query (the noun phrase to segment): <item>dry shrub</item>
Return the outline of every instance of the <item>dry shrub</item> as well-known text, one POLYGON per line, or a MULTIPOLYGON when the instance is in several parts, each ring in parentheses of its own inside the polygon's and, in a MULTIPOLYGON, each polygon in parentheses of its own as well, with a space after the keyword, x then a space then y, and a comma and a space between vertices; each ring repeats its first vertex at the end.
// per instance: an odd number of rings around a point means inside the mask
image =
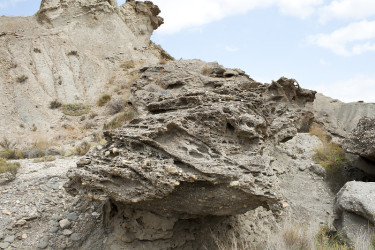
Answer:
POLYGON ((298 224, 293 227, 291 227, 285 228, 282 234, 282 238, 284 243, 287 248, 288 249, 303 250, 307 249, 311 249, 311 240, 306 227, 302 227, 302 226, 298 224))
POLYGON ((27 148, 22 150, 23 151, 23 155, 28 158, 38 158, 50 155, 50 151, 49 149, 51 145, 50 144, 46 139, 42 138, 38 138, 32 143, 30 147, 27 148))
POLYGON ((136 112, 133 107, 129 106, 131 107, 127 107, 126 110, 114 118, 108 123, 104 124, 104 125, 103 129, 108 130, 110 130, 118 128, 122 126, 127 122, 131 120, 136 116, 136 112))
POLYGON ((135 64, 133 60, 128 60, 130 61, 127 61, 120 65, 120 67, 124 69, 125 70, 130 69, 135 67, 135 64))
POLYGON ((112 115, 116 114, 122 111, 125 107, 125 101, 122 99, 115 99, 107 103, 106 107, 109 114, 112 115))
POLYGON ((205 75, 209 75, 211 73, 211 69, 208 65, 204 65, 206 66, 203 66, 201 70, 201 74, 205 75))
POLYGON ((0 152, 0 156, 1 158, 10 159, 20 159, 24 158, 23 155, 22 151, 16 148, 17 144, 15 142, 11 142, 11 141, 4 137, 0 143, 1 148, 0 152))
POLYGON ((23 83, 29 78, 25 75, 23 75, 18 77, 17 77, 16 81, 19 83, 23 83))
POLYGON ((242 240, 237 239, 237 238, 234 232, 230 236, 224 239, 220 239, 212 233, 212 237, 214 241, 214 242, 219 250, 240 250, 255 249, 250 246, 250 243, 246 242, 242 240))
POLYGON ((81 116, 81 115, 89 113, 90 110, 90 106, 82 104, 83 103, 78 103, 76 104, 66 104, 62 106, 62 111, 65 115, 74 116, 81 116))
POLYGON ((159 60, 159 64, 164 65, 167 63, 167 60, 163 58, 159 60))
POLYGON ((62 103, 56 100, 52 101, 51 100, 49 107, 51 109, 56 109, 62 106, 62 103))
POLYGON ((107 94, 102 95, 99 99, 97 104, 99 104, 97 105, 101 107, 103 106, 111 100, 111 95, 107 94))
POLYGON ((0 174, 4 173, 9 172, 13 175, 16 175, 17 172, 19 167, 20 167, 20 163, 18 162, 7 162, 4 158, 0 158, 0 174))
POLYGON ((81 143, 74 148, 73 153, 73 154, 82 156, 86 154, 90 149, 91 147, 90 143, 89 143, 85 141, 81 143))

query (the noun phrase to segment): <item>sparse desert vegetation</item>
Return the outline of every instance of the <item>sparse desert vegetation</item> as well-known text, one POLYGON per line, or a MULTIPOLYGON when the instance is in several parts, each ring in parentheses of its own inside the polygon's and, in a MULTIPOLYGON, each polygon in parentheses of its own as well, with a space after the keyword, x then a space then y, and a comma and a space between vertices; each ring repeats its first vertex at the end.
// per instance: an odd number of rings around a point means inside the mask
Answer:
POLYGON ((16 81, 19 83, 23 83, 27 81, 26 80, 29 78, 25 75, 23 75, 18 77, 17 77, 16 81))
POLYGON ((115 117, 109 122, 105 124, 103 128, 106 130, 110 130, 118 128, 122 126, 127 122, 131 120, 136 116, 136 112, 133 107, 127 107, 124 111, 115 117))
POLYGON ((110 100, 111 102, 111 95, 107 94, 103 94, 105 95, 102 95, 99 99, 97 103, 99 107, 100 106, 101 107, 108 103, 110 100))
POLYGON ((49 107, 51 109, 56 109, 61 107, 62 105, 62 103, 57 100, 53 100, 55 101, 51 101, 49 107))
POLYGON ((90 109, 90 106, 81 103, 77 103, 75 104, 66 104, 62 105, 62 111, 65 115, 74 116, 80 116, 89 113, 90 109))
POLYGON ((316 153, 314 157, 314 160, 326 169, 327 176, 327 180, 331 183, 333 189, 337 190, 342 187, 345 182, 346 182, 344 174, 344 167, 352 162, 347 158, 343 149, 338 144, 331 141, 327 133, 322 126, 311 126, 310 134, 317 136, 322 142, 322 147, 315 149, 316 153))
POLYGON ((111 101, 106 104, 106 107, 108 114, 113 115, 118 113, 122 111, 125 107, 125 100, 121 99, 115 99, 111 101))
POLYGON ((20 168, 20 163, 18 162, 7 162, 6 159, 0 157, 0 174, 4 173, 9 172, 14 175, 17 173, 19 166, 20 168))
POLYGON ((121 64, 120 67, 125 70, 131 69, 135 67, 135 64, 133 60, 128 60, 130 61, 127 61, 121 64))

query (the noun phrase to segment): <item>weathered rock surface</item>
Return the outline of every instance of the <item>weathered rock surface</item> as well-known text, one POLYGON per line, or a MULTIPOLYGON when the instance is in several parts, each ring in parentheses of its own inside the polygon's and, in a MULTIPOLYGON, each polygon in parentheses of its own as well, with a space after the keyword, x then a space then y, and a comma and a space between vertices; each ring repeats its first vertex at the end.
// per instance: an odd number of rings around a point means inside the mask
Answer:
POLYGON ((324 124, 324 127, 332 134, 343 138, 347 136, 357 125, 360 119, 366 116, 375 118, 375 103, 367 103, 359 102, 345 103, 335 99, 325 96, 321 94, 316 94, 316 98, 310 108, 313 113, 314 111, 315 120, 321 124, 324 124))
POLYGON ((344 187, 341 189, 336 198, 335 211, 337 217, 336 226, 350 239, 354 240, 358 233, 365 234, 369 234, 374 230, 375 220, 375 182, 369 182, 367 183, 354 181, 346 183, 344 187))
POLYGON ((167 53, 150 41, 153 30, 163 23, 162 18, 157 17, 161 10, 150 2, 140 2, 132 1, 118 7, 115 0, 83 0, 77 1, 43 0, 40 9, 33 17, 0 17, 0 135, 15 138, 17 133, 22 139, 36 131, 45 134, 55 135, 64 117, 61 111, 49 109, 50 102, 56 100, 64 104, 73 103, 95 104, 105 88, 107 92, 113 82, 126 86, 129 81, 129 76, 125 76, 125 72, 121 65, 129 61, 134 61, 135 66, 145 63, 157 63, 161 58, 170 57, 167 53))
POLYGON ((345 140, 343 145, 344 149, 351 153, 358 155, 371 161, 375 162, 375 118, 364 117, 359 121, 357 126, 349 135, 345 140))
MULTIPOLYGON (((298 131, 307 131, 312 120, 312 114, 303 110, 305 104, 314 100, 315 92, 302 89, 292 80, 283 78, 269 85, 264 85, 256 82, 240 71, 226 69, 216 63, 207 64, 198 60, 170 62, 164 66, 145 67, 140 70, 140 79, 132 87, 132 102, 140 115, 122 128, 104 133, 109 143, 104 147, 98 149, 77 164, 77 168, 70 170, 68 174, 70 181, 66 187, 71 193, 84 195, 90 193, 110 202, 113 211, 126 211, 126 208, 152 212, 160 216, 179 219, 194 218, 198 216, 220 216, 240 214, 261 206, 276 213, 283 207, 277 179, 270 164, 275 144, 287 141, 295 136, 298 131)), ((130 216, 118 216, 125 219, 130 216)), ((135 239, 143 240, 135 235, 135 239)))

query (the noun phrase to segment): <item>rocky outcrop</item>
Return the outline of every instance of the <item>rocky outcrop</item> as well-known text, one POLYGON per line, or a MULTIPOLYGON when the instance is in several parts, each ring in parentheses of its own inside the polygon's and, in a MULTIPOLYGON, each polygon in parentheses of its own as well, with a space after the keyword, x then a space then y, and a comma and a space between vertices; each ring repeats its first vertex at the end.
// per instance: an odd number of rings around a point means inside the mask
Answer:
POLYGON ((33 17, 0 17, 0 135, 14 138, 17 133, 23 140, 35 131, 53 138, 61 127, 61 123, 65 118, 61 112, 49 109, 50 102, 56 100, 64 104, 73 103, 82 103, 94 106, 105 88, 107 92, 120 86, 126 89, 132 78, 126 74, 126 62, 134 68, 144 63, 156 63, 162 58, 172 59, 165 51, 151 42, 150 38, 153 31, 163 23, 162 18, 158 16, 160 12, 159 8, 150 2, 140 2, 132 1, 118 7, 115 0, 83 0, 77 1, 43 0, 39 11, 33 17))
MULTIPOLYGON (((215 63, 207 64, 197 60, 171 62, 165 65, 145 67, 140 70, 140 79, 132 86, 132 104, 140 115, 122 128, 104 133, 109 143, 99 148, 77 163, 77 168, 70 170, 68 174, 70 181, 65 187, 73 194, 85 195, 90 194, 109 201, 107 214, 112 214, 116 222, 132 217, 122 213, 151 212, 158 222, 168 219, 169 223, 161 235, 153 232, 153 240, 171 237, 166 228, 173 228, 183 219, 202 218, 208 216, 223 216, 239 214, 260 207, 270 210, 277 214, 282 208, 282 198, 279 191, 278 183, 271 166, 272 153, 275 145, 290 140, 299 131, 307 131, 312 120, 312 114, 303 110, 305 103, 314 100, 315 92, 301 89, 293 80, 282 78, 270 85, 264 85, 256 82, 239 70, 229 70, 215 63)), ((144 236, 135 236, 128 241, 142 240, 144 236)), ((133 228, 124 231, 138 231, 133 228)))
POLYGON ((371 161, 375 162, 375 118, 363 117, 359 122, 356 128, 349 135, 344 142, 343 147, 350 153, 356 154, 371 161))
POLYGON ((365 116, 370 117, 375 117, 375 103, 367 103, 359 102, 345 103, 335 99, 325 96, 321 94, 316 94, 316 98, 311 106, 311 110, 314 114, 316 122, 322 124, 332 135, 337 136, 341 138, 345 138, 357 125, 360 119, 365 116))
POLYGON ((337 218, 335 222, 338 229, 344 233, 349 239, 353 240, 360 234, 370 234, 375 229, 374 224, 375 226, 375 183, 356 182, 347 182, 337 195, 336 199, 335 210, 337 218))

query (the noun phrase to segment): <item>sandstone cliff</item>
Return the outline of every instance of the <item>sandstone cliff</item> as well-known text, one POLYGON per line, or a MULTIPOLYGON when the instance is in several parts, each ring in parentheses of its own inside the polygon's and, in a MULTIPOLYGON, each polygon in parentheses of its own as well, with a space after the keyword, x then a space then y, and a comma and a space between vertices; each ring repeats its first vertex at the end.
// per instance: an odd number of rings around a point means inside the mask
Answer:
POLYGON ((150 37, 153 31, 163 23, 163 19, 157 15, 161 12, 159 8, 150 2, 138 2, 130 1, 119 7, 116 1, 95 0, 85 1, 73 1, 43 0, 40 9, 33 17, 0 17, 0 107, 0 135, 14 138, 15 133, 20 136, 30 136, 34 132, 46 135, 55 136, 60 128, 64 117, 61 112, 49 109, 50 102, 56 100, 64 104, 73 103, 95 104, 99 96, 109 89, 114 81, 123 86, 129 83, 129 76, 125 74, 120 66, 126 62, 130 61, 136 65, 144 63, 157 63, 161 58, 169 56, 162 49, 151 42, 150 37))

